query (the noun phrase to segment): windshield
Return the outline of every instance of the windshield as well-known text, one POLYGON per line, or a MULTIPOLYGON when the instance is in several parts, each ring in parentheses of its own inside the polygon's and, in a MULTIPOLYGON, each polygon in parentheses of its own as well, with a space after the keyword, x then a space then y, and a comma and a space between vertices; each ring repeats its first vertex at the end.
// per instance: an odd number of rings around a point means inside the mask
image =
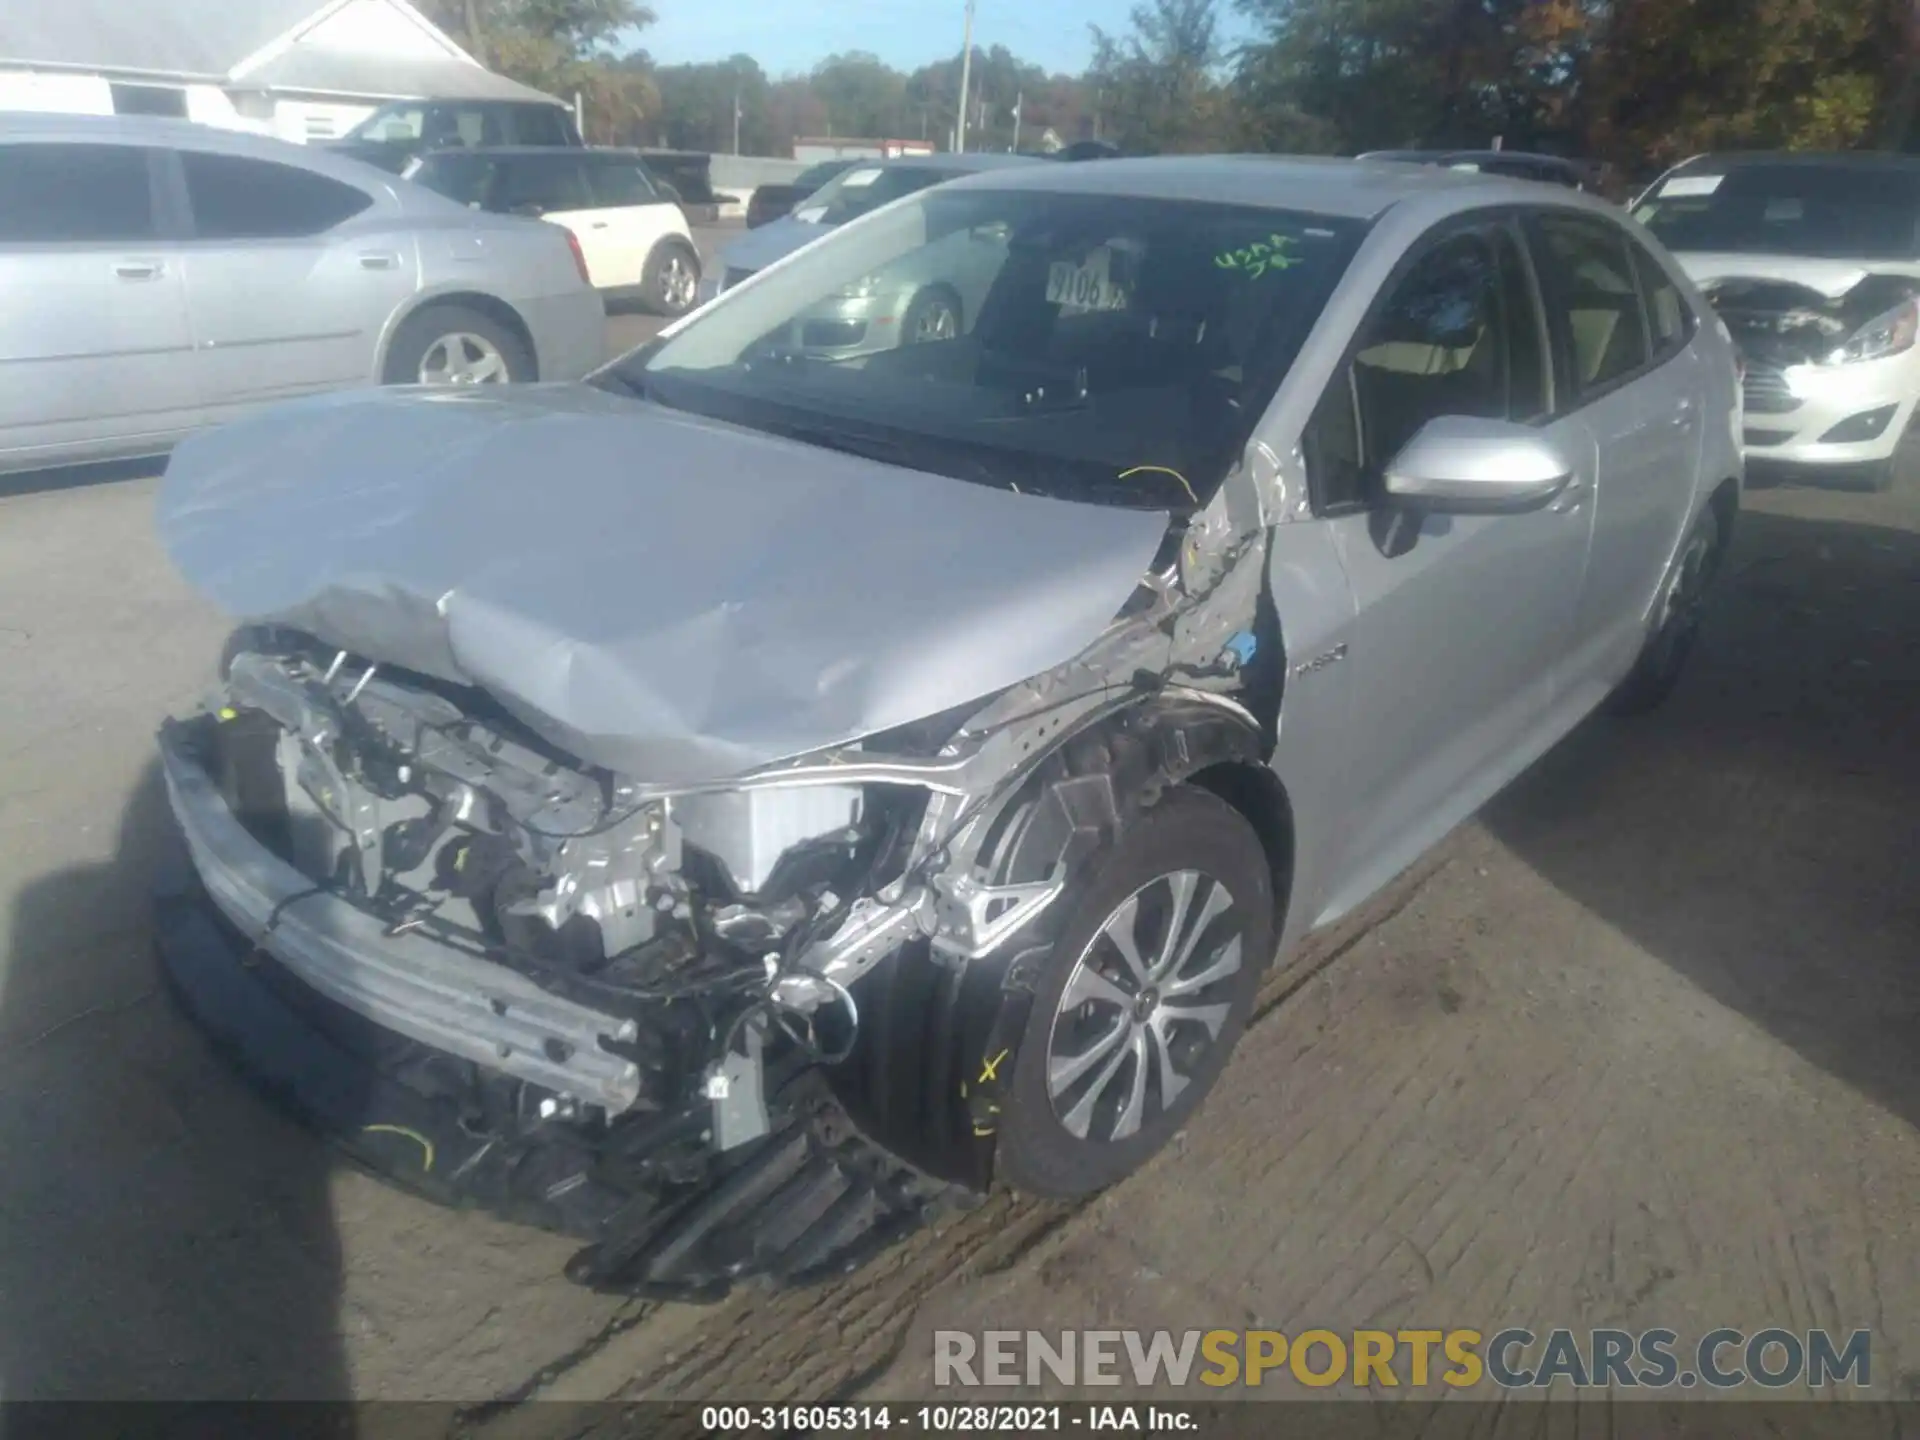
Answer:
POLYGON ((492 159, 482 156, 442 152, 414 162, 404 178, 472 208, 484 207, 495 166, 492 159))
POLYGON ((420 101, 390 103, 376 109, 345 135, 344 139, 387 143, 416 141, 422 137, 428 107, 420 101))
POLYGON ((1912 259, 1920 252, 1920 170, 1801 165, 1753 165, 1722 173, 1682 174, 1668 178, 1634 212, 1671 251, 1730 252, 1842 259, 1912 259))
POLYGON ((792 183, 794 188, 805 194, 812 194, 836 176, 849 169, 856 162, 836 159, 821 162, 801 172, 792 183))
POLYGON ((980 483, 1114 505, 1186 511, 1205 503, 1234 462, 1349 262, 1362 228, 1353 222, 1269 209, 1099 195, 967 189, 932 189, 816 243, 717 301, 672 337, 614 362, 596 382, 714 418, 980 483))
POLYGON ((890 202, 956 177, 954 172, 931 168, 867 165, 850 169, 830 180, 807 198, 805 205, 793 212, 798 219, 829 226, 845 224, 890 202))

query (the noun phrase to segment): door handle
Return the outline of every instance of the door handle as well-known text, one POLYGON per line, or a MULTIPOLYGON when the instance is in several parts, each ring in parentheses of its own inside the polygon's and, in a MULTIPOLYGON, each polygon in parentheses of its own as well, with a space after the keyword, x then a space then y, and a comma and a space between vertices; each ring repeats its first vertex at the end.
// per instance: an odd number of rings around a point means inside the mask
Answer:
POLYGON ((159 278, 164 272, 164 265, 159 262, 147 261, 124 261, 114 264, 113 269, 116 276, 122 279, 132 281, 143 281, 159 278))
POLYGON ((602 230, 608 228, 608 222, 591 222, 589 229, 602 230))
POLYGON ((1576 512, 1583 506, 1586 495, 1591 487, 1585 479, 1574 478, 1548 506, 1549 512, 1555 514, 1564 514, 1576 512))
POLYGON ((358 258, 362 268, 373 270, 391 270, 398 266, 398 256, 389 253, 373 252, 364 252, 358 258))

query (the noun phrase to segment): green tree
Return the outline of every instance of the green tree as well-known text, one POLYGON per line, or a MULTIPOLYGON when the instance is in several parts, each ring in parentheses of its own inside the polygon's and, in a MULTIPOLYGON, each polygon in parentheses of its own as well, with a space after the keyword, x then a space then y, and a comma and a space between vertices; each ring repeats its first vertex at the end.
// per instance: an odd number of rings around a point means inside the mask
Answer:
MULTIPOLYGON (((829 56, 812 71, 812 88, 825 108, 833 135, 845 137, 878 138, 905 136, 908 131, 906 77, 870 53, 855 51, 829 56)), ((916 120, 911 133, 919 133, 916 120)))
POLYGON ((1882 112, 1900 88, 1889 53, 1900 49, 1890 36, 1900 17, 1893 6, 1861 0, 1616 0, 1605 19, 1592 62, 1591 139, 1602 152, 1664 165, 1694 153, 1721 148, 1848 148, 1873 142, 1882 130, 1882 112))
POLYGON ((1189 152, 1220 148, 1236 131, 1231 98, 1218 73, 1222 61, 1217 0, 1149 0, 1132 8, 1129 33, 1118 38, 1092 26, 1095 57, 1087 76, 1100 129, 1130 149, 1189 152))

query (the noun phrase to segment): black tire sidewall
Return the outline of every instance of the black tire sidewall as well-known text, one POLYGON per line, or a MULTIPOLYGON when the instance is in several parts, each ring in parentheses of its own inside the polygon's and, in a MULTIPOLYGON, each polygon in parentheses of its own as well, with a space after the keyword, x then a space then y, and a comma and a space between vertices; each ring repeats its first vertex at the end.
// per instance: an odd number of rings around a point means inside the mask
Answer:
POLYGON ((1179 1132, 1212 1090, 1245 1027, 1277 939, 1272 877, 1264 847, 1250 823, 1226 802, 1200 789, 1180 786, 1142 814, 1093 865, 1067 900, 1071 908, 1036 993, 1014 1063, 1013 1076, 998 1123, 996 1174, 1018 1189, 1049 1198, 1075 1198, 1102 1190, 1139 1168, 1179 1132), (1079 955, 1118 905, 1155 878, 1183 869, 1200 870, 1225 884, 1241 919, 1244 964, 1220 1035, 1178 1100, 1133 1137, 1118 1143, 1081 1140, 1058 1121, 1047 1088, 1048 1045, 1055 1012, 1079 955))
MULTIPOLYGON (((1689 622, 1686 633, 1670 639, 1668 630, 1676 621, 1670 616, 1649 637, 1632 671, 1610 698, 1608 709, 1615 715, 1635 715, 1654 709, 1665 701, 1675 689, 1698 638, 1698 616, 1689 622)), ((1704 508, 1687 535, 1676 564, 1683 564, 1702 528, 1711 527, 1712 549, 1705 562, 1709 571, 1702 584, 1710 587, 1724 553, 1726 540, 1718 513, 1711 504, 1704 508)), ((1677 577, 1671 574, 1664 579, 1659 601, 1664 606, 1677 577)))
POLYGON ((645 263, 642 280, 642 300, 649 309, 666 318, 676 318, 690 312, 698 302, 698 290, 702 269, 697 252, 686 242, 674 236, 657 243, 645 263), (668 306, 660 292, 666 261, 675 254, 683 258, 693 267, 695 277, 694 298, 687 306, 678 309, 668 306))
POLYGON ((458 304, 430 304, 405 319, 393 338, 383 370, 383 384, 418 384, 419 366, 430 347, 447 335, 464 332, 475 333, 494 345, 505 361, 511 382, 523 382, 535 379, 535 368, 526 343, 497 321, 480 312, 458 304))

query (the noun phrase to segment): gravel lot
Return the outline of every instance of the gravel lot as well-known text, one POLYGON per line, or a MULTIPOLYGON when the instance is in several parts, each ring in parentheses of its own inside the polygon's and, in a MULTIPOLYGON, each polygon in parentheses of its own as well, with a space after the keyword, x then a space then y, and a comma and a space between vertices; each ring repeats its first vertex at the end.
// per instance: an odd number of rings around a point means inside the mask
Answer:
MULTIPOLYGON (((124 473, 0 487, 0 1155, 0 1397, 401 1397, 483 1402, 512 1398, 913 1396, 930 1393, 930 1329, 953 1326, 1461 1326, 1872 1327, 1875 1390, 1920 1396, 1920 745, 1920 490, 1885 496, 1757 489, 1694 668, 1669 710, 1643 721, 1591 723, 1414 875, 1280 978, 1214 1101, 1175 1150, 1093 1205, 1063 1209, 998 1198, 837 1286, 689 1310, 593 1297, 559 1279, 566 1242, 430 1207, 340 1166, 225 1072, 156 987, 146 897, 165 810, 150 756, 153 727, 204 683, 226 627, 174 579, 151 536, 152 478, 124 473)), ((501 1436, 560 1425, 563 1411, 485 1411, 501 1436)), ((610 350, 638 344, 654 322, 610 319, 610 350)))

